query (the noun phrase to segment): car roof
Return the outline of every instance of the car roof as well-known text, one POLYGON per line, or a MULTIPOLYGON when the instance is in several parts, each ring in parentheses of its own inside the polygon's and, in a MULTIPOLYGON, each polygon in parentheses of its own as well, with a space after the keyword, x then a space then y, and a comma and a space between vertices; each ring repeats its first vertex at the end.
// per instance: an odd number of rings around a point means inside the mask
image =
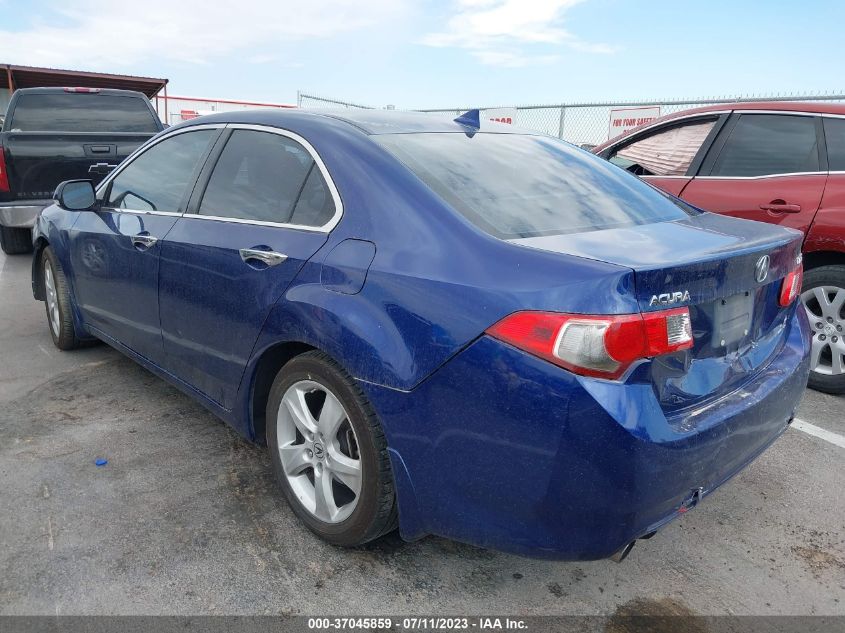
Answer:
POLYGON ((600 152, 621 139, 632 135, 644 129, 685 117, 713 112, 748 111, 759 111, 794 112, 810 114, 828 114, 845 116, 845 104, 824 102, 754 101, 750 102, 724 103, 716 104, 674 112, 660 117, 617 136, 607 140, 591 150, 594 154, 600 152))
MULTIPOLYGON (((453 114, 409 112, 392 110, 304 110, 292 109, 260 109, 231 111, 218 113, 192 119, 187 123, 193 125, 207 123, 244 123, 286 128, 291 125, 321 118, 348 124, 369 135, 416 133, 442 133, 447 132, 466 133, 468 128, 456 122, 453 114)), ((522 134, 539 134, 538 132, 502 123, 482 119, 479 132, 522 134)))
MULTIPOLYGON (((96 92, 85 92, 79 94, 96 94, 120 96, 147 97, 142 93, 137 91, 118 89, 93 89, 85 88, 85 90, 93 90, 96 92)), ((66 93, 66 87, 34 87, 32 88, 20 88, 15 91, 15 94, 59 94, 66 93)), ((74 88, 74 86, 68 86, 67 88, 74 88)))

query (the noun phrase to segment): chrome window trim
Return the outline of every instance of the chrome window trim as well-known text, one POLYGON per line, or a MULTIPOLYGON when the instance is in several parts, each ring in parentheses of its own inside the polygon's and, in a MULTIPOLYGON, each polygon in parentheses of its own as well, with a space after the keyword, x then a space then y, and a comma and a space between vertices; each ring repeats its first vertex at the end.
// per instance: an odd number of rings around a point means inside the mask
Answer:
POLYGON ((690 180, 694 177, 690 176, 680 175, 666 175, 660 176, 662 175, 649 174, 651 175, 643 175, 639 178, 646 179, 654 178, 665 179, 677 179, 690 180))
POLYGON ((184 218, 224 222, 228 223, 245 224, 250 225, 293 229, 321 233, 327 233, 331 231, 331 228, 325 228, 328 224, 318 227, 313 227, 302 225, 287 223, 281 223, 265 221, 251 220, 235 218, 188 213, 183 216, 184 218))
MULTIPOLYGON (((199 130, 210 129, 219 129, 227 126, 223 123, 217 124, 204 124, 191 126, 175 130, 171 133, 167 133, 139 147, 123 160, 119 166, 100 183, 95 192, 95 196, 99 199, 100 193, 104 191, 116 177, 141 155, 165 140, 181 134, 199 130)), ((104 206, 104 208, 120 213, 125 212, 133 214, 139 214, 169 216, 182 216, 185 212, 175 212, 157 211, 137 209, 119 208, 108 206, 104 206)))
MULTIPOLYGON (((288 138, 298 143, 307 151, 318 167, 328 187, 335 205, 335 212, 331 219, 323 225, 316 227, 298 224, 252 220, 222 216, 211 216, 198 213, 185 214, 186 217, 208 220, 270 227, 294 229, 312 232, 329 233, 339 222, 343 214, 343 207, 339 192, 330 174, 318 152, 308 141, 296 133, 277 127, 252 124, 231 123, 226 125, 227 129, 235 130, 240 129, 270 133, 288 138)), ((201 199, 197 209, 201 208, 201 199)))
POLYGON ((718 180, 752 180, 799 176, 827 176, 829 172, 825 171, 815 171, 811 172, 793 172, 761 175, 755 176, 696 176, 695 179, 718 180))

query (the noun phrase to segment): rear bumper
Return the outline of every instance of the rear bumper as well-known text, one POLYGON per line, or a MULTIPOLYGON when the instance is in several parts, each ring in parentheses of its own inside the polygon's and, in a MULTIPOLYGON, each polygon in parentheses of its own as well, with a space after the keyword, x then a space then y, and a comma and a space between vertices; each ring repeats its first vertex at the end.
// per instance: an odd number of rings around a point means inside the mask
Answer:
POLYGON ((35 224, 38 213, 45 207, 53 203, 53 200, 21 200, 23 201, 0 202, 0 225, 12 228, 32 228, 35 224))
POLYGON ((650 385, 616 383, 578 377, 485 336, 478 340, 410 393, 363 385, 383 421, 391 451, 399 496, 401 530, 406 539, 431 533, 478 545, 536 557, 585 560, 607 558, 631 541, 657 530, 746 466, 786 429, 805 387, 809 370, 807 320, 799 310, 790 321, 784 347, 739 389, 682 416, 667 417, 660 408, 650 385))

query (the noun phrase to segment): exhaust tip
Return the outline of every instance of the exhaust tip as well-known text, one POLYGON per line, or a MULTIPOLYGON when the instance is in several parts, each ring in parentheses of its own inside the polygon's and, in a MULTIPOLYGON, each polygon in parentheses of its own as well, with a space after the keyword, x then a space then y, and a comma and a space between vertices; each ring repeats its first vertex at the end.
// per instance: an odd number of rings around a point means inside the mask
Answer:
POLYGON ((611 560, 617 563, 621 563, 629 554, 633 548, 637 541, 632 541, 622 548, 610 557, 610 561, 611 560))

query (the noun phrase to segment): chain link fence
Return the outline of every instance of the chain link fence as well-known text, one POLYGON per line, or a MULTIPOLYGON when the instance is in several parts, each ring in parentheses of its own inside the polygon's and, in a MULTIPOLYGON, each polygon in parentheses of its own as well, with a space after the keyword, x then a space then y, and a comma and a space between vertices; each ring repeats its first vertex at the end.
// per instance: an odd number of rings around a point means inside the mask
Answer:
POLYGON ((306 109, 375 109, 373 107, 331 98, 307 94, 297 91, 297 103, 298 107, 306 109))
MULTIPOLYGON (((513 124, 555 136, 578 145, 598 145, 611 136, 611 112, 617 110, 647 108, 659 109, 660 116, 683 110, 713 104, 729 104, 739 102, 784 101, 819 101, 840 103, 845 102, 845 93, 819 94, 777 94, 729 97, 646 101, 580 103, 550 105, 529 105, 525 106, 478 108, 482 110, 514 111, 513 124)), ((298 105, 310 109, 319 108, 372 108, 367 106, 307 94, 299 93, 298 105)), ((424 109, 416 111, 444 114, 455 116, 479 106, 469 106, 460 108, 424 109)))

